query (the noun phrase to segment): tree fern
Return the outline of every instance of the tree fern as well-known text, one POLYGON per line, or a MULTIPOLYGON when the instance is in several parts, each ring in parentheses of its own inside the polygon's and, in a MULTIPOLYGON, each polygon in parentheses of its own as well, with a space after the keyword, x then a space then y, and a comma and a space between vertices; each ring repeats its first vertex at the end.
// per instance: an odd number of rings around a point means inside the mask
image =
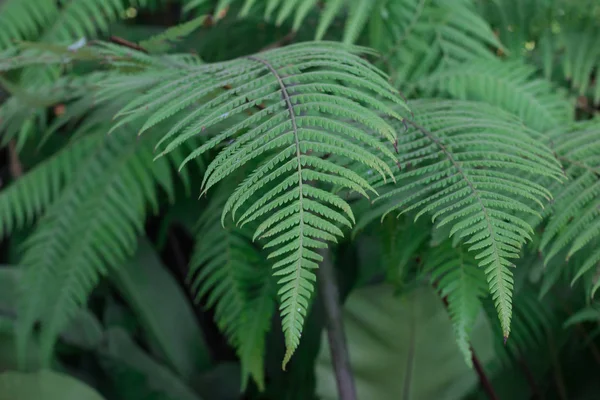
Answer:
POLYGON ((273 313, 275 309, 275 288, 269 264, 252 243, 247 233, 234 227, 223 228, 220 223, 220 216, 228 194, 221 188, 221 193, 217 193, 203 214, 197 228, 196 244, 190 265, 190 278, 193 277, 192 290, 197 293, 196 300, 208 295, 207 307, 215 307, 215 317, 220 328, 226 335, 231 343, 236 349, 241 362, 242 374, 242 391, 245 387, 249 378, 252 377, 261 391, 264 390, 264 359, 266 332, 270 327, 273 313))
POLYGON ((448 312, 452 321, 458 345, 465 358, 465 362, 472 367, 472 359, 470 339, 470 334, 478 315, 482 310, 481 298, 485 296, 486 288, 485 275, 478 267, 477 262, 472 255, 459 248, 452 249, 447 240, 442 246, 432 249, 425 263, 425 271, 430 272, 432 282, 437 288, 441 296, 447 303, 448 312))
MULTIPOLYGON (((270 258, 280 258, 274 265, 280 280, 281 311, 287 350, 284 366, 298 345, 304 319, 315 277, 312 271, 322 259, 316 250, 326 247, 325 241, 335 242, 342 233, 337 224, 351 226, 354 219, 353 212, 344 200, 322 189, 319 185, 337 184, 368 196, 367 191, 376 193, 364 178, 327 160, 324 156, 333 153, 364 164, 377 171, 384 177, 394 175, 382 156, 394 163, 395 157, 391 150, 368 132, 374 131, 392 144, 396 141, 396 132, 379 114, 401 119, 400 115, 377 97, 404 105, 380 72, 357 56, 365 50, 332 43, 308 43, 294 45, 223 63, 194 66, 185 70, 169 69, 160 72, 162 84, 149 90, 122 111, 128 115, 118 123, 146 117, 143 130, 196 102, 204 101, 180 120, 159 142, 159 146, 167 143, 161 155, 167 154, 189 139, 219 123, 231 120, 231 125, 189 154, 181 166, 200 155, 233 139, 210 163, 203 180, 203 193, 244 165, 260 156, 267 156, 259 167, 235 189, 224 207, 223 218, 230 213, 241 226, 254 221, 263 221, 255 230, 253 239, 268 239, 264 246, 271 249, 270 258), (255 203, 247 202, 254 195, 262 196, 255 203), (186 96, 175 97, 181 90, 186 90, 186 96)), ((153 69, 149 74, 158 76, 153 69)))
POLYGON ((375 205, 384 201, 387 205, 387 213, 397 211, 403 213, 418 211, 417 218, 425 214, 431 214, 438 227, 448 226, 450 237, 455 235, 469 245, 468 250, 473 251, 480 267, 484 267, 488 282, 499 316, 504 336, 508 338, 510 327, 513 283, 510 260, 518 258, 522 244, 534 234, 531 226, 523 217, 527 215, 540 216, 537 210, 550 198, 550 192, 535 181, 541 177, 561 178, 560 165, 539 139, 539 134, 526 128, 517 120, 495 108, 489 108, 480 103, 423 101, 411 103, 418 119, 411 123, 408 133, 398 136, 399 166, 403 172, 397 175, 398 185, 374 200, 375 205))
MULTIPOLYGON (((570 179, 566 186, 557 188, 556 200, 553 205, 554 213, 545 228, 540 248, 544 252, 547 262, 565 251, 564 257, 568 260, 575 254, 580 252, 584 255, 584 259, 573 278, 573 282, 589 271, 595 270, 600 260, 600 250, 598 250, 598 241, 600 237, 600 167, 600 126, 597 121, 574 124, 566 128, 561 128, 554 131, 551 136, 554 149, 560 161, 564 164, 566 172, 570 179)), ((597 280, 591 290, 592 296, 600 285, 597 280)))

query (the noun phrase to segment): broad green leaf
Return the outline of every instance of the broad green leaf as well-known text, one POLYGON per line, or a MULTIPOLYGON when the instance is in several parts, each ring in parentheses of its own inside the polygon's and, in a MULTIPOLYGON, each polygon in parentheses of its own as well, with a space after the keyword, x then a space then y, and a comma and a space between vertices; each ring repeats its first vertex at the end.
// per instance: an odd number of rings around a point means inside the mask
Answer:
POLYGON ((209 362, 209 354, 201 331, 189 302, 181 288, 166 268, 148 241, 142 239, 135 257, 125 266, 117 270, 113 276, 122 294, 138 316, 142 326, 159 352, 159 356, 185 379, 191 379, 194 375, 208 366, 209 362))
POLYGON ((122 328, 114 328, 106 331, 104 340, 106 345, 100 351, 103 360, 105 369, 116 382, 118 387, 128 392, 122 396, 128 400, 148 398, 152 394, 162 395, 171 400, 201 400, 200 396, 195 393, 182 379, 165 366, 159 363, 142 350, 129 336, 122 328), (139 393, 147 393, 143 396, 139 393))
MULTIPOLYGON (((389 285, 380 285, 359 289, 350 295, 344 307, 344 322, 348 346, 359 399, 396 400, 452 400, 462 398, 477 385, 477 374, 465 364, 464 358, 456 344, 450 320, 441 300, 431 287, 420 287, 400 297, 394 295, 393 287, 389 285)), ((337 390, 326 336, 323 332, 322 347, 316 366, 317 382, 317 391, 323 400, 337 399, 337 390)), ((484 318, 479 318, 473 330, 473 346, 482 364, 494 357, 491 345, 491 330, 484 318)))
POLYGON ((95 390, 78 380, 67 375, 47 370, 43 370, 36 373, 23 373, 11 371, 0 374, 0 400, 104 400, 104 398, 95 390))

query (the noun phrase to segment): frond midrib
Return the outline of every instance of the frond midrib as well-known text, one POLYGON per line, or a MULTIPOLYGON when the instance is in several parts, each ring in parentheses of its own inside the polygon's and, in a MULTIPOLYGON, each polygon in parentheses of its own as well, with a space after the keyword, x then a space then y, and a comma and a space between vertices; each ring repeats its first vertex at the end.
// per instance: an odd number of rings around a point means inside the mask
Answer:
MULTIPOLYGON (((471 181, 458 162, 454 158, 441 141, 425 128, 406 118, 406 121, 421 132, 441 150, 456 169, 458 173, 467 184, 474 197, 477 201, 481 208, 486 222, 488 233, 490 235, 496 266, 495 270, 498 286, 501 289, 496 291, 501 299, 501 303, 505 304, 507 300, 505 296, 506 289, 503 283, 502 272, 503 267, 497 246, 495 231, 486 207, 480 197, 479 193, 471 181)), ((506 314, 506 310, 499 308, 499 312, 501 316, 502 327, 505 338, 507 338, 510 332, 509 318, 506 314)))
POLYGON ((298 308, 299 285, 301 277, 303 254, 304 224, 303 184, 301 158, 302 154, 300 147, 298 132, 295 113, 286 84, 283 81, 281 77, 274 67, 267 61, 257 56, 249 56, 248 59, 258 62, 264 65, 271 73, 276 78, 281 90, 292 124, 296 150, 298 181, 298 187, 299 195, 298 199, 299 205, 299 245, 298 250, 299 256, 296 263, 294 284, 293 299, 288 317, 291 322, 286 333, 286 342, 290 342, 287 346, 287 350, 282 363, 284 371, 287 363, 291 358, 295 346, 292 345, 292 341, 294 324, 297 318, 298 308))

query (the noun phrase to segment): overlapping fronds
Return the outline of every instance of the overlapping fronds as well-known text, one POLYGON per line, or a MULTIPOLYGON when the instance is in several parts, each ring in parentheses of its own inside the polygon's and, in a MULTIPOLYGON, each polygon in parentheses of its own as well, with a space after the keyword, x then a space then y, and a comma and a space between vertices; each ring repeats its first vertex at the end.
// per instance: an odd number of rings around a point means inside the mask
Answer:
POLYGON ((481 298, 486 295, 486 286, 485 275, 478 265, 472 254, 468 253, 459 247, 453 249, 450 242, 446 241, 441 246, 431 249, 425 262, 425 271, 431 274, 430 278, 432 283, 437 289, 446 304, 454 329, 458 346, 463 354, 468 365, 472 367, 472 357, 470 341, 470 335, 478 315, 482 309, 481 298))
MULTIPOLYGON (((553 148, 563 165, 570 180, 563 186, 557 187, 553 209, 553 214, 545 228, 540 248, 544 252, 546 263, 561 254, 568 261, 577 253, 582 254, 583 260, 577 267, 577 271, 573 279, 573 283, 586 273, 596 274, 600 259, 600 125, 599 121, 575 123, 568 127, 558 129, 551 133, 553 148)), ((591 290, 592 296, 599 287, 600 283, 597 279, 591 290)))
POLYGON ((600 4, 594 0, 506 0, 479 2, 481 12, 496 29, 500 38, 510 51, 508 57, 515 59, 530 59, 543 68, 546 79, 558 81, 571 87, 581 95, 591 95, 596 103, 600 103, 600 87, 592 77, 598 74, 600 62, 600 53, 596 42, 599 35, 597 19, 600 15, 600 4))
MULTIPOLYGON (((466 243, 469 251, 473 251, 480 267, 484 268, 505 337, 509 335, 512 305, 511 298, 513 283, 510 260, 518 258, 522 245, 533 235, 533 229, 525 219, 528 215, 540 218, 539 211, 551 196, 550 192, 535 181, 543 177, 559 179, 562 175, 559 163, 539 138, 539 133, 528 129, 517 119, 497 108, 478 103, 451 101, 419 101, 410 104, 417 117, 410 125, 408 132, 399 136, 398 148, 401 173, 397 175, 398 185, 373 201, 377 207, 381 201, 388 205, 386 214, 392 212, 406 213, 416 211, 418 217, 429 213, 437 227, 448 227, 450 236, 456 236, 466 243)), ((402 124, 398 124, 398 130, 403 129, 402 124)))
POLYGON ((223 228, 220 222, 221 214, 229 192, 221 188, 212 199, 210 205, 205 209, 197 228, 196 244, 190 265, 190 278, 192 282, 192 290, 196 295, 197 302, 207 295, 207 306, 215 308, 215 319, 220 329, 227 337, 231 345, 235 347, 241 363, 243 389, 250 377, 255 381, 260 390, 264 390, 264 365, 266 332, 270 327, 276 300, 275 281, 269 264, 253 244, 247 232, 234 227, 223 228))
POLYGON ((91 154, 99 139, 97 136, 86 136, 71 144, 59 153, 41 163, 28 173, 24 179, 20 179, 3 190, 0 195, 0 236, 5 237, 9 235, 14 231, 33 223, 36 217, 46 210, 60 194, 64 186, 68 184, 76 176, 77 167, 87 157, 91 154))
POLYGON ((174 195, 172 169, 182 156, 175 153, 171 157, 152 163, 154 141, 150 135, 140 141, 130 129, 123 129, 110 136, 106 136, 107 127, 101 125, 89 128, 79 141, 92 141, 93 146, 83 155, 78 144, 66 148, 39 170, 23 176, 14 187, 0 194, 0 202, 11 205, 11 200, 31 196, 30 204, 25 202, 24 207, 2 212, 19 222, 24 221, 49 202, 33 233, 26 242, 20 263, 25 271, 21 284, 19 335, 20 350, 24 352, 32 327, 37 320, 41 321, 43 360, 47 362, 57 335, 87 297, 100 276, 106 273, 109 268, 117 267, 135 250, 138 234, 142 230, 148 206, 158 207, 158 187, 164 188, 171 199, 174 195), (77 159, 77 167, 67 161, 77 159))
POLYGON ((470 62, 442 72, 420 82, 423 88, 440 91, 459 99, 483 101, 500 107, 518 116, 530 127, 542 131, 554 128, 558 125, 564 123, 572 118, 573 108, 571 103, 559 89, 547 81, 535 77, 536 69, 520 61, 503 62, 498 60, 478 61, 470 62))
MULTIPOLYGON (((315 40, 321 40, 331 27, 335 19, 343 15, 346 16, 344 25, 343 42, 349 44, 355 43, 363 30, 372 12, 382 13, 384 10, 373 10, 374 6, 380 6, 377 2, 370 0, 329 0, 321 7, 316 0, 272 0, 267 2, 252 0, 219 0, 215 8, 214 15, 217 20, 225 16, 232 5, 240 5, 239 17, 246 17, 251 14, 259 14, 267 21, 274 22, 277 26, 290 21, 292 25, 292 31, 298 31, 312 11, 320 11, 319 21, 315 31, 315 40)), ((210 2, 206 0, 188 0, 184 10, 202 9, 210 2)))
POLYGON ((502 47, 487 22, 476 13, 470 1, 455 1, 451 2, 418 0, 399 0, 386 2, 381 13, 373 14, 369 40, 373 46, 382 52, 384 64, 394 81, 402 87, 411 88, 417 80, 429 76, 432 72, 440 71, 466 61, 477 59, 489 60, 494 58, 493 50, 502 47))
POLYGON ((553 79, 557 64, 559 66, 560 74, 577 93, 582 96, 589 95, 595 104, 600 104, 600 85, 597 78, 600 74, 600 49, 597 43, 597 39, 600 35, 600 29, 595 24, 586 28, 577 25, 571 28, 565 27, 563 32, 556 34, 549 32, 541 38, 540 44, 541 61, 546 79, 553 79))
MULTIPOLYGON (((316 250, 327 247, 323 241, 335 242, 342 233, 338 225, 352 226, 355 217, 346 201, 321 187, 335 184, 368 196, 367 191, 375 192, 362 176, 327 160, 329 154, 342 156, 372 168, 383 176, 394 176, 387 162, 396 160, 390 146, 396 141, 396 132, 381 115, 400 120, 400 115, 380 99, 405 106, 383 74, 358 56, 364 49, 325 42, 299 44, 221 63, 201 65, 185 69, 170 68, 160 72, 161 84, 152 88, 123 109, 122 114, 127 114, 119 123, 143 117, 146 121, 141 131, 194 104, 195 108, 182 117, 160 141, 159 146, 166 144, 161 154, 168 154, 183 143, 217 124, 228 122, 228 126, 197 149, 191 152, 182 165, 216 147, 222 148, 208 167, 202 183, 203 193, 244 165, 261 157, 262 163, 232 193, 223 210, 223 218, 230 213, 241 226, 254 221, 262 223, 255 230, 253 239, 268 239, 264 246, 271 249, 270 258, 280 258, 274 265, 280 280, 281 311, 287 349, 285 365, 298 345, 315 275, 312 271, 323 258, 316 250), (385 138, 388 146, 369 132, 385 138), (248 202, 253 195, 259 196, 258 201, 248 202)), ((148 79, 143 73, 137 79, 148 79)), ((108 82, 107 87, 118 87, 108 82)), ((154 69, 148 73, 157 76, 154 69)))
MULTIPOLYGON (((43 126, 47 123, 46 119, 42 117, 40 122, 32 117, 39 113, 43 113, 47 107, 57 104, 62 104, 79 99, 84 98, 89 106, 92 97, 86 95, 95 88, 95 86, 107 76, 105 72, 96 72, 85 75, 60 77, 56 80, 35 86, 4 83, 12 95, 0 107, 0 121, 2 121, 2 135, 0 142, 5 144, 11 139, 16 137, 18 141, 18 149, 28 139, 32 136, 33 131, 44 130, 43 126)), ((81 115, 87 111, 87 107, 79 110, 81 115)), ((29 60, 30 56, 25 57, 29 60)))
POLYGON ((46 41, 70 42, 84 38, 93 38, 100 32, 107 32, 110 23, 121 18, 128 6, 144 6, 148 0, 69 0, 65 1, 47 0, 6 0, 0 6, 0 49, 12 47, 17 41, 39 39, 46 41))

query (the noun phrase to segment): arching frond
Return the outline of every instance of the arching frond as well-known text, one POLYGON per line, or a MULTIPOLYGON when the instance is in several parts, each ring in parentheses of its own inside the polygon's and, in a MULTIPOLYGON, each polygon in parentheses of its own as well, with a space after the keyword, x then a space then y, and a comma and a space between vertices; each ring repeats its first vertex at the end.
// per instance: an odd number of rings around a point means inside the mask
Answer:
MULTIPOLYGON (((233 191, 224 208, 223 215, 231 214, 241 227, 255 221, 260 223, 254 233, 254 239, 266 239, 265 247, 271 248, 270 258, 280 258, 274 265, 280 280, 281 311, 288 352, 283 360, 285 365, 298 345, 315 275, 312 271, 322 259, 316 250, 326 247, 324 241, 335 242, 343 234, 338 225, 352 226, 354 216, 347 201, 321 188, 331 185, 339 185, 367 196, 369 191, 376 193, 363 177, 326 159, 328 154, 336 154, 372 168, 383 176, 394 176, 385 159, 394 164, 395 156, 389 148, 396 141, 396 132, 381 115, 400 120, 401 116, 379 98, 404 106, 397 93, 387 82, 383 74, 358 56, 365 49, 324 42, 298 44, 222 63, 200 65, 185 69, 150 70, 148 75, 160 78, 163 83, 150 89, 123 109, 122 114, 127 114, 118 124, 144 117, 146 121, 142 131, 194 104, 196 108, 186 113, 158 143, 165 148, 161 154, 168 154, 183 143, 217 124, 228 122, 227 127, 189 155, 181 165, 214 148, 222 148, 208 167, 202 183, 203 193, 247 163, 261 157, 262 163, 233 191), (369 132, 375 132, 389 143, 388 147, 369 132), (248 202, 253 195, 259 196, 257 201, 248 202)), ((137 79, 146 80, 142 73, 137 79)))
POLYGON ((472 367, 472 357, 470 335, 478 315, 482 310, 481 298, 486 295, 486 285, 485 276, 482 270, 478 268, 477 262, 472 255, 460 248, 452 248, 449 241, 445 241, 441 246, 431 249, 425 262, 425 271, 431 274, 431 282, 436 287, 447 306, 448 312, 452 321, 458 345, 465 358, 465 362, 472 367))
POLYGON ((398 149, 401 172, 397 176, 398 185, 373 201, 376 207, 382 202, 388 205, 385 214, 392 212, 407 213, 413 211, 418 212, 417 218, 428 213, 439 227, 448 227, 450 236, 456 236, 466 243, 469 251, 473 251, 480 267, 484 268, 492 295, 498 311, 504 336, 508 336, 510 332, 512 280, 511 259, 518 258, 522 246, 533 234, 532 226, 524 219, 527 215, 540 217, 538 211, 551 196, 549 191, 535 181, 543 177, 559 179, 562 175, 559 163, 539 139, 540 134, 524 127, 520 121, 496 108, 480 103, 469 103, 453 101, 419 101, 410 104, 417 117, 410 125, 408 132, 399 136, 398 149))
MULTIPOLYGON (((600 121, 574 123, 568 127, 555 130, 551 135, 554 150, 562 163, 570 180, 563 186, 557 187, 553 209, 553 214, 545 228, 540 247, 545 254, 546 262, 561 254, 568 260, 578 253, 582 254, 584 260, 578 267, 573 282, 588 272, 595 274, 600 261, 600 121)), ((600 286, 600 282, 596 281, 591 290, 592 296, 600 286)))
POLYGON ((207 295, 207 307, 214 307, 216 322, 229 341, 236 349, 241 362, 243 389, 250 377, 255 381, 260 390, 264 390, 264 364, 266 332, 270 328, 272 316, 275 310, 275 281, 269 264, 252 243, 247 233, 235 227, 222 228, 220 221, 221 214, 229 192, 222 189, 215 194, 199 223, 197 229, 196 244, 190 265, 190 277, 192 281, 192 291, 196 293, 196 301, 207 295))
MULTIPOLYGON (((21 284, 18 333, 20 350, 24 352, 33 324, 40 319, 42 326, 41 344, 43 360, 47 362, 58 334, 85 300, 98 280, 108 269, 117 267, 135 250, 138 235, 143 227, 148 206, 158 206, 157 187, 163 187, 172 199, 174 190, 171 175, 173 164, 181 156, 175 156, 152 163, 154 142, 151 135, 139 141, 132 130, 121 130, 112 136, 106 136, 106 125, 90 129, 83 140, 92 140, 95 145, 78 164, 75 170, 61 170, 44 174, 50 181, 44 181, 39 173, 26 174, 7 196, 24 197, 25 193, 16 193, 31 188, 33 180, 42 186, 31 193, 43 200, 58 184, 51 179, 62 178, 67 183, 46 210, 26 242, 20 263, 25 271, 21 284)), ((77 149, 68 147, 58 156, 60 160, 77 156, 66 154, 77 149)), ((24 215, 16 215, 17 220, 26 220, 24 215)), ((2 191, 0 201, 7 195, 2 191)), ((20 209, 20 214, 30 210, 20 209)))
POLYGON ((549 82, 535 77, 536 69, 519 61, 507 62, 493 60, 491 61, 476 61, 467 63, 434 75, 420 83, 423 88, 439 91, 460 99, 481 101, 497 106, 518 116, 529 126, 540 131, 551 129, 570 120, 573 114, 573 106, 566 96, 549 82))

